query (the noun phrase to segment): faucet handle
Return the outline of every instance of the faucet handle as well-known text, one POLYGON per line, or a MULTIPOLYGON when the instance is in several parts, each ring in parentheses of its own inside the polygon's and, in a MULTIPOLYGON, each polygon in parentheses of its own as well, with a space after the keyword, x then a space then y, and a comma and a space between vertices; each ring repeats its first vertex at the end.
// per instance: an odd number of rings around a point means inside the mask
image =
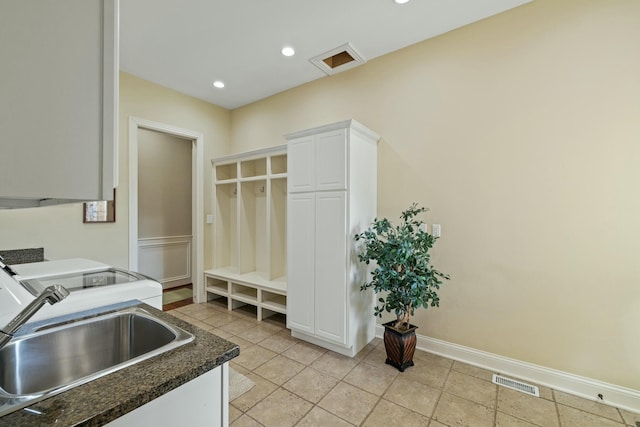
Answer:
POLYGON ((43 292, 46 296, 47 301, 52 305, 65 299, 70 293, 65 287, 59 284, 55 284, 46 288, 43 292))

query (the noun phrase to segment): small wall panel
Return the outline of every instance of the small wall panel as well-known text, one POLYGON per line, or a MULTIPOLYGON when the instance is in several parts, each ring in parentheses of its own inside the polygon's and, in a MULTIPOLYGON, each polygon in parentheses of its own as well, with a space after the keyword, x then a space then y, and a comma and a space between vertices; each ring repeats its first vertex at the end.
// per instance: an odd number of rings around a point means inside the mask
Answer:
POLYGON ((163 288, 167 288, 192 283, 191 274, 191 236, 181 236, 179 237, 162 237, 142 239, 138 240, 139 268, 139 272, 149 276, 162 283, 163 288))

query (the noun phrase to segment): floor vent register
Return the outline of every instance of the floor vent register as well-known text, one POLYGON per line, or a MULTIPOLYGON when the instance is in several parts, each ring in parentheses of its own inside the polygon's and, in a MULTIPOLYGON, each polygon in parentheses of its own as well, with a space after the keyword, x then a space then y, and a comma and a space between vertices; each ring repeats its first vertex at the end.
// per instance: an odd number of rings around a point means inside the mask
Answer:
POLYGON ((538 387, 519 381, 508 378, 495 374, 493 376, 492 383, 502 386, 531 395, 536 397, 540 396, 538 387))

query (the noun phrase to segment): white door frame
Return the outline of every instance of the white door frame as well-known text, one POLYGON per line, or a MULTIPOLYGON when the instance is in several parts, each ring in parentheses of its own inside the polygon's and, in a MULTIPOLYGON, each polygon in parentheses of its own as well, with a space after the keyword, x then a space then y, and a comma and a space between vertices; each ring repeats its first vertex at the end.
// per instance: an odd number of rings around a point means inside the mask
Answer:
POLYGON ((191 260, 191 269, 193 285, 194 303, 202 302, 203 288, 202 280, 203 274, 204 245, 203 204, 204 193, 203 184, 204 175, 203 171, 204 157, 204 137, 202 133, 148 120, 130 116, 129 121, 129 269, 134 271, 138 269, 138 130, 143 129, 156 131, 182 138, 192 140, 192 246, 195 250, 191 260))

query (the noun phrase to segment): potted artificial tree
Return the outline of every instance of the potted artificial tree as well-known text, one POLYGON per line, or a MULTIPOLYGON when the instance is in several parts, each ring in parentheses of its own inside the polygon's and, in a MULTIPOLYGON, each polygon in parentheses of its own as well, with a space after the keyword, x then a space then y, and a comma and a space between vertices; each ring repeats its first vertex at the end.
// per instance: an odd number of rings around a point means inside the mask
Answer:
POLYGON ((414 203, 401 213, 401 225, 393 226, 388 219, 375 219, 370 228, 354 237, 356 242, 362 241, 362 246, 358 256, 359 260, 368 264, 375 260, 376 266, 371 275, 371 280, 361 285, 361 290, 373 289, 376 294, 386 294, 384 299, 381 295, 373 315, 381 318, 384 311, 395 313, 397 319, 383 324, 385 328, 384 341, 387 354, 386 363, 396 367, 402 372, 406 368, 414 365, 413 360, 416 345, 415 326, 410 323, 411 317, 416 309, 422 307, 439 306, 438 290, 444 278, 449 280, 449 276, 438 271, 431 265, 429 251, 433 246, 437 238, 430 234, 422 227, 423 222, 415 217, 428 210, 414 203))

